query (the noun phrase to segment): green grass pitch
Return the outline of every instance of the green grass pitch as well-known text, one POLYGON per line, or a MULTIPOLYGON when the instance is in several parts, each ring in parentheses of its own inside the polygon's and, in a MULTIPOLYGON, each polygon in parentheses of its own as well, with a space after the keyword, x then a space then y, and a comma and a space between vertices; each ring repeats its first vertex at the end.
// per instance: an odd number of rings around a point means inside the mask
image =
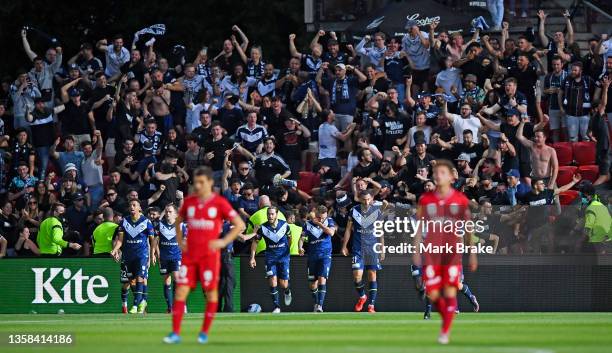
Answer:
POLYGON ((189 313, 185 316, 182 335, 183 341, 180 345, 170 346, 161 343, 161 338, 171 330, 171 316, 166 314, 133 315, 111 314, 37 315, 0 315, 0 333, 38 333, 72 333, 76 339, 73 346, 9 346, 4 342, 0 343, 0 352, 59 352, 116 353, 137 352, 142 353, 175 352, 269 353, 388 352, 402 352, 537 353, 565 352, 569 353, 612 352, 612 313, 461 313, 454 321, 450 346, 439 346, 436 342, 440 321, 436 312, 430 321, 422 321, 422 313, 378 313, 374 314, 362 313, 283 313, 279 315, 265 314, 219 314, 213 325, 208 346, 196 344, 196 336, 201 324, 202 314, 189 313))

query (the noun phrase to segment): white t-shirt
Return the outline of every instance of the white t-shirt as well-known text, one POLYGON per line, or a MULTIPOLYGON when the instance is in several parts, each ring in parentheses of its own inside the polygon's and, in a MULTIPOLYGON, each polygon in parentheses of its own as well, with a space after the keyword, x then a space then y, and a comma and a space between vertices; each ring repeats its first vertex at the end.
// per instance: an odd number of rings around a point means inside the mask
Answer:
POLYGON ((318 134, 319 138, 319 159, 333 158, 337 158, 337 137, 341 134, 335 125, 325 122, 319 126, 318 134))
POLYGON ((472 115, 466 119, 462 118, 460 115, 454 114, 450 114, 453 116, 453 120, 452 124, 455 132, 455 134, 459 143, 463 143, 463 131, 466 129, 472 130, 473 138, 474 143, 479 143, 480 141, 479 129, 480 129, 482 125, 479 119, 472 115))
POLYGON ((113 76, 118 73, 120 73, 121 66, 130 60, 130 53, 128 49, 122 46, 119 54, 115 53, 114 46, 112 44, 107 46, 106 55, 106 67, 105 74, 109 77, 113 76))

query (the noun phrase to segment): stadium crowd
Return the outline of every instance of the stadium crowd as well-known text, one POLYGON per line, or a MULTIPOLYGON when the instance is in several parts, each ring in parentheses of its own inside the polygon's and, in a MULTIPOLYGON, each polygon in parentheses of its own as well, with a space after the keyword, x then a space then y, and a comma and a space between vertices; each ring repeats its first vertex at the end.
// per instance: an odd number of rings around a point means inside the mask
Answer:
MULTIPOLYGON (((514 36, 505 21, 499 31, 483 32, 478 27, 470 37, 445 31, 443 22, 420 28, 414 20, 406 23, 406 35, 395 38, 381 32, 366 35, 358 42, 340 42, 335 32, 318 31, 307 48, 296 47, 294 34, 288 34, 289 61, 272 63, 265 57, 265 38, 256 46, 236 24, 219 53, 203 46, 193 58, 178 44, 169 53, 156 50, 154 42, 163 36, 145 35, 130 46, 121 34, 93 43, 83 43, 77 53, 64 53, 61 47, 50 46, 43 52, 34 52, 27 28, 21 33, 24 51, 31 61, 0 86, 0 257, 51 256, 108 256, 117 222, 128 213, 128 200, 139 199, 145 213, 155 224, 168 204, 180 205, 189 188, 191 171, 202 164, 212 167, 217 188, 251 226, 265 222, 267 206, 275 205, 296 231, 323 204, 340 229, 334 240, 334 253, 339 253, 349 210, 360 190, 372 189, 377 199, 412 214, 421 193, 434 189, 430 168, 441 158, 455 161, 455 186, 471 199, 474 217, 488 222, 486 231, 474 235, 476 241, 494 245, 496 253, 605 252, 611 239, 608 190, 610 167, 612 44, 606 34, 594 35, 583 54, 574 39, 569 13, 566 32, 546 33, 546 14, 541 11, 538 31, 514 36), (592 161, 579 162, 588 155, 592 161)), ((247 254, 250 244, 238 240, 228 251, 247 254)))

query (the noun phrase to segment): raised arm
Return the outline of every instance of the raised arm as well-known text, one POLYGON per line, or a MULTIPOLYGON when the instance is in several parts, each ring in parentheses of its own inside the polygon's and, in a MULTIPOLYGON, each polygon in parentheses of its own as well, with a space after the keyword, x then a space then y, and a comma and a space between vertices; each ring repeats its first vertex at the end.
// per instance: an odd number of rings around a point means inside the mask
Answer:
POLYGON ((528 148, 532 148, 533 142, 523 136, 524 122, 522 119, 517 130, 516 135, 517 140, 524 146, 528 148))
POLYGON ((27 38, 27 31, 26 29, 22 29, 21 34, 22 38, 22 42, 24 50, 31 61, 36 57, 37 57, 37 55, 31 48, 29 42, 27 38))
POLYGON ((500 131, 500 128, 501 124, 497 124, 486 118, 479 113, 476 113, 476 117, 479 119, 482 124, 491 130, 496 131, 500 131))
POLYGON ((541 43, 543 47, 547 47, 549 43, 549 40, 545 33, 545 22, 546 18, 548 15, 542 10, 538 10, 537 15, 539 19, 538 35, 541 43))
POLYGON ((289 35, 289 48, 291 56, 297 58, 301 58, 302 56, 302 54, 297 50, 294 42, 296 37, 296 35, 292 33, 292 34, 289 35))
POLYGON ((232 30, 238 33, 241 38, 242 42, 239 46, 242 50, 244 52, 247 50, 249 42, 249 40, 248 38, 240 28, 236 25, 235 24, 232 28, 232 30))
POLYGON ((563 192, 568 191, 581 181, 581 175, 579 174, 574 174, 572 177, 572 182, 571 180, 568 184, 558 187, 554 192, 554 194, 557 195, 563 192))
POLYGON ((570 11, 566 9, 563 14, 566 20, 567 38, 567 45, 569 45, 573 44, 574 40, 574 31, 573 26, 571 20, 571 16, 570 11))
POLYGON ((324 36, 325 35, 325 31, 323 30, 319 30, 315 35, 311 41, 309 47, 312 48, 317 44, 318 44, 320 37, 324 36))
POLYGON ((235 36, 233 34, 231 37, 231 41, 239 55, 244 64, 247 64, 248 60, 247 56, 246 56, 245 52, 242 48, 237 41, 235 36))

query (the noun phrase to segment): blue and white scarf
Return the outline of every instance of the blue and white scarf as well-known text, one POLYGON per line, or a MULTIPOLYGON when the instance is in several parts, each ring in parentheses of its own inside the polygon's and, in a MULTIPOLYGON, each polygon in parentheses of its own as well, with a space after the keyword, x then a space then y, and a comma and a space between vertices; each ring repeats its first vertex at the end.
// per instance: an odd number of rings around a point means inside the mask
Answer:
MULTIPOLYGON (((349 98, 349 94, 348 79, 346 76, 341 82, 340 84, 342 85, 341 90, 342 100, 348 100, 349 98)), ((336 104, 337 100, 337 93, 339 89, 338 84, 339 86, 339 80, 335 78, 332 91, 331 100, 331 104, 336 104)))

